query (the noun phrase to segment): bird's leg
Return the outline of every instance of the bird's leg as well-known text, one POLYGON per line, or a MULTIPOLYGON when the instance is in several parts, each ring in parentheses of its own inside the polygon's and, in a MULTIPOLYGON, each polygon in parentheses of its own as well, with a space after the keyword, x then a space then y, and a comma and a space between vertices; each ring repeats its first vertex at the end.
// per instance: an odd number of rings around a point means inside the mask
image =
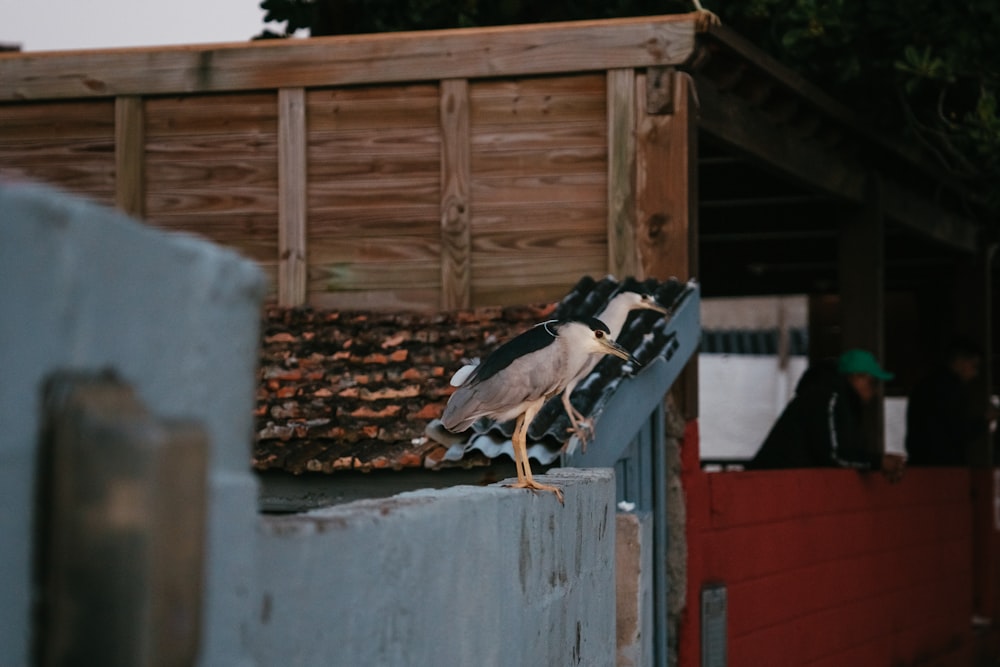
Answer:
MULTIPOLYGON (((588 441, 592 439, 592 433, 593 427, 592 420, 583 416, 571 403, 570 397, 576 385, 575 379, 565 388, 561 396, 561 401, 565 411, 571 423, 568 432, 576 435, 582 447, 582 450, 585 454, 588 441)), ((567 448, 568 442, 563 447, 564 452, 567 448)))
POLYGON ((514 426, 514 436, 510 439, 514 446, 514 464, 517 468, 517 482, 520 484, 527 482, 531 475, 531 469, 528 460, 528 449, 525 443, 528 438, 522 439, 520 437, 521 429, 524 428, 524 414, 516 419, 517 421, 514 426))
POLYGON ((563 504, 563 492, 556 486, 538 483, 533 479, 528 458, 526 442, 528 427, 540 407, 536 405, 531 407, 518 418, 512 440, 516 463, 518 470, 518 481, 510 486, 514 488, 525 488, 535 491, 549 491, 555 494, 560 503, 563 504))
POLYGON ((581 444, 583 453, 586 452, 587 443, 592 439, 593 427, 593 423, 591 419, 583 416, 571 403, 566 392, 562 397, 562 403, 572 425, 568 430, 570 433, 574 433, 578 438, 581 444))

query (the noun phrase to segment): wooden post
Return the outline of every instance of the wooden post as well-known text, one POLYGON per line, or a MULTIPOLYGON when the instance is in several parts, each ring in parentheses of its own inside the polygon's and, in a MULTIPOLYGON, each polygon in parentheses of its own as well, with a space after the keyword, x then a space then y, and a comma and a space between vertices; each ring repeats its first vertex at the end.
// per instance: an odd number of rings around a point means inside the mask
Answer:
POLYGON ((608 272, 620 279, 629 276, 644 278, 639 258, 633 213, 635 205, 636 142, 636 72, 632 68, 608 70, 607 75, 608 172, 608 272))
MULTIPOLYGON (((671 68, 650 68, 637 80, 636 215, 636 233, 642 276, 663 280, 672 277, 684 280, 697 276, 698 237, 697 158, 697 107, 693 93, 693 81, 688 74, 676 72, 671 68)), ((697 355, 694 355, 672 391, 675 402, 689 421, 698 415, 698 386, 697 355)))
POLYGON ((442 80, 440 91, 441 163, 441 307, 445 310, 469 308, 471 304, 471 281, 470 142, 470 125, 468 83, 465 79, 442 80))
POLYGON ((105 667, 182 667, 195 664, 199 644, 206 503, 207 435, 193 423, 159 420, 148 413, 129 388, 112 377, 68 375, 49 381, 45 398, 45 428, 40 459, 36 580, 40 594, 35 635, 35 664, 44 667, 63 665, 101 665, 105 667))
POLYGON ((697 275, 697 112, 691 94, 693 83, 689 75, 675 72, 672 68, 649 68, 639 84, 637 158, 637 211, 638 241, 643 270, 647 276, 663 280, 671 277, 686 280, 697 275))
MULTIPOLYGON (((862 207, 853 209, 844 217, 840 228, 838 266, 840 292, 841 334, 841 351, 853 348, 867 349, 884 364, 884 218, 878 181, 873 177, 868 186, 865 202, 862 207)), ((883 394, 880 389, 876 395, 871 422, 865 425, 869 442, 875 453, 884 450, 883 425, 884 421, 883 394)))
POLYGON ((115 99, 115 199, 117 207, 130 216, 140 218, 144 216, 145 191, 144 187, 145 137, 143 99, 138 96, 120 96, 115 99))
POLYGON ((306 125, 305 92, 302 88, 283 89, 278 90, 278 163, 279 201, 278 221, 279 231, 279 262, 277 278, 278 304, 284 308, 305 305, 307 297, 307 242, 306 238, 307 220, 307 132, 306 125))

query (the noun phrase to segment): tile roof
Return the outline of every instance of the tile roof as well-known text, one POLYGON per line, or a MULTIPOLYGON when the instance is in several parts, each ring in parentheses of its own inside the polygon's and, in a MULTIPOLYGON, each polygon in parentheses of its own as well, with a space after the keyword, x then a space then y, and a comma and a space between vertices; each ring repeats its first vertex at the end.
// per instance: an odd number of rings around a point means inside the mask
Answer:
MULTIPOLYGON (((609 277, 598 281, 583 278, 558 304, 480 309, 436 314, 353 312, 268 308, 264 314, 256 414, 257 434, 252 461, 256 470, 284 470, 292 473, 487 465, 497 455, 510 453, 511 424, 484 423, 464 434, 449 434, 436 423, 452 390, 450 376, 463 365, 485 357, 501 343, 542 320, 597 314, 622 284, 609 277)), ((618 339, 643 363, 658 355, 669 355, 674 347, 663 317, 650 311, 634 312, 618 339)), ((556 399, 548 404, 533 422, 531 455, 544 464, 554 461, 566 440, 567 419, 556 399)), ((633 371, 629 365, 611 358, 601 362, 574 394, 574 404, 586 415, 596 414, 621 377, 633 371)), ((676 281, 644 284, 664 305, 679 304, 690 290, 676 281)))

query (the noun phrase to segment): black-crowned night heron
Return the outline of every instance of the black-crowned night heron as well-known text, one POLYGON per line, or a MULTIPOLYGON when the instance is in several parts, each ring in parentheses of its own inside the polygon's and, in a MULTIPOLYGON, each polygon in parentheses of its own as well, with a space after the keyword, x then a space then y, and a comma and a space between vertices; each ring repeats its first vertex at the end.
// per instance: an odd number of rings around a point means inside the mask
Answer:
MULTIPOLYGON (((629 313, 636 310, 651 310, 664 314, 669 314, 669 309, 661 305, 649 294, 629 290, 621 292, 612 298, 596 318, 605 324, 612 339, 618 339, 629 313)), ((566 385, 562 393, 562 403, 572 425, 570 431, 575 433, 585 452, 587 442, 592 436, 592 420, 583 416, 571 403, 570 396, 579 382, 590 374, 600 360, 600 357, 591 355, 584 359, 583 364, 566 385)))
POLYGON ((565 322, 548 321, 535 326, 499 347, 478 366, 467 366, 457 372, 450 382, 458 388, 450 398, 441 419, 443 426, 453 432, 464 431, 480 418, 487 417, 501 422, 517 418, 512 440, 518 480, 512 487, 553 492, 562 503, 561 489, 534 481, 528 460, 526 440, 530 423, 547 400, 561 392, 590 358, 610 354, 635 362, 631 355, 615 342, 607 325, 595 317, 565 322))

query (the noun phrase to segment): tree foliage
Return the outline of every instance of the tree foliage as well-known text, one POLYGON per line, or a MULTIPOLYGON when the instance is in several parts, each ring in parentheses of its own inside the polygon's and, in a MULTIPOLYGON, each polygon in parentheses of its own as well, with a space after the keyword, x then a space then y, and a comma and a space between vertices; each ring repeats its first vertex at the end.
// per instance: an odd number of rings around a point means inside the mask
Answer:
MULTIPOLYGON (((1000 4, 992 0, 964 0, 960 3, 932 0, 706 0, 727 25, 858 112, 875 125, 915 143, 939 165, 980 194, 994 212, 1000 211, 1000 192, 992 192, 1000 177, 1000 116, 997 103, 1000 68, 1000 4)), ((283 25, 281 33, 265 30, 260 37, 280 37, 304 28, 316 35, 445 28, 648 15, 691 11, 693 5, 683 0, 555 0, 544 2, 520 0, 262 0, 266 21, 283 25)))
POLYGON ((1000 74, 1000 6, 992 0, 967 0, 957 3, 934 0, 751 0, 729 3, 720 11, 725 21, 750 40, 840 99, 876 126, 914 143, 950 174, 972 188, 995 211, 1000 210, 1000 194, 993 191, 1000 176, 1000 116, 996 105, 1000 74))

